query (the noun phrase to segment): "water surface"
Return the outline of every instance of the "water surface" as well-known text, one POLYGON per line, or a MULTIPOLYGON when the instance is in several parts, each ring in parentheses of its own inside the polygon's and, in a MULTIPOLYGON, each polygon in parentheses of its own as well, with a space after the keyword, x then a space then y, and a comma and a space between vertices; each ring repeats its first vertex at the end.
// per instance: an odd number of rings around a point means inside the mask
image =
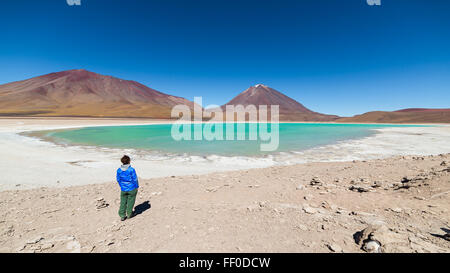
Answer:
MULTIPOLYGON (((209 141, 205 140, 177 141, 172 138, 171 133, 172 125, 165 125, 161 124, 155 125, 122 126, 93 127, 37 132, 39 136, 60 144, 73 145, 83 145, 113 148, 144 150, 172 154, 182 154, 206 156, 210 155, 233 156, 256 156, 284 152, 298 152, 313 148, 337 143, 348 140, 364 138, 375 134, 377 129, 389 127, 424 127, 417 125, 383 125, 349 124, 279 123, 279 146, 277 150, 272 152, 262 152, 260 148, 261 140, 253 141, 247 140, 243 141, 235 141, 219 140, 209 141)), ((248 139, 248 134, 254 129, 246 123, 245 131, 248 139)), ((217 124, 214 126, 223 126, 224 138, 226 129, 224 124, 217 124)), ((271 127, 269 123, 269 132, 271 127)))

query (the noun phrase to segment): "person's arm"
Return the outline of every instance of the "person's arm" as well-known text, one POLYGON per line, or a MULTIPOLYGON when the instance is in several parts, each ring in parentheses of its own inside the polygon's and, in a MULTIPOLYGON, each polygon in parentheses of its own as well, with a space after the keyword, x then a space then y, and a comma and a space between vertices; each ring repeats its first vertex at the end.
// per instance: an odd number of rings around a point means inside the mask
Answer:
POLYGON ((133 169, 132 175, 133 183, 138 187, 139 187, 138 178, 135 170, 133 169))
POLYGON ((120 185, 120 181, 119 170, 117 170, 116 175, 116 180, 120 185))

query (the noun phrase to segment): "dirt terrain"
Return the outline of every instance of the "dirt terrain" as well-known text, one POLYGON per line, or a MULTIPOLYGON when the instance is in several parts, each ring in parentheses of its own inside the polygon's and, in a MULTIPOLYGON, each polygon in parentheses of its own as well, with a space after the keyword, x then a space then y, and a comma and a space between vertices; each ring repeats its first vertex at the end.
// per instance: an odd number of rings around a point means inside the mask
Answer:
POLYGON ((0 252, 357 252, 450 252, 449 232, 450 228, 450 154, 436 156, 420 157, 399 157, 369 161, 360 161, 336 163, 315 163, 196 176, 172 177, 140 181, 140 191, 136 206, 137 216, 122 223, 118 217, 119 189, 115 182, 103 184, 62 188, 43 188, 31 190, 0 192, 0 252))

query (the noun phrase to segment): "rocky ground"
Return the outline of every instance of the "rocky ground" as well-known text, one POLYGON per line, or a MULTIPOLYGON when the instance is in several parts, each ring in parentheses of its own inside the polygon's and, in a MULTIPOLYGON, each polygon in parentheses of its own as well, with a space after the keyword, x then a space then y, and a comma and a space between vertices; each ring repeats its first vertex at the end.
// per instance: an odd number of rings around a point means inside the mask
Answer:
POLYGON ((118 217, 119 189, 115 182, 86 186, 63 188, 43 188, 31 190, 0 192, 0 252, 282 252, 450 252, 450 154, 436 156, 418 157, 410 156, 376 160, 335 163, 315 163, 195 176, 172 177, 140 181, 141 186, 136 206, 137 216, 122 223, 118 217))

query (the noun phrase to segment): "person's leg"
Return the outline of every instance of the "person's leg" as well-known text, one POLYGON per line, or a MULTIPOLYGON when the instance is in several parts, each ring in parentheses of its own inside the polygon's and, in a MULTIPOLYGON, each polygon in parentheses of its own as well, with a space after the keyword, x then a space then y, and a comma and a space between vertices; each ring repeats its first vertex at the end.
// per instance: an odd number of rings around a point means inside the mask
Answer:
POLYGON ((120 200, 120 206, 118 214, 122 218, 126 217, 126 212, 127 206, 128 196, 127 192, 121 191, 120 200))
POLYGON ((128 192, 127 209, 127 215, 129 218, 133 215, 132 214, 135 203, 138 190, 139 189, 135 189, 135 190, 128 192))

